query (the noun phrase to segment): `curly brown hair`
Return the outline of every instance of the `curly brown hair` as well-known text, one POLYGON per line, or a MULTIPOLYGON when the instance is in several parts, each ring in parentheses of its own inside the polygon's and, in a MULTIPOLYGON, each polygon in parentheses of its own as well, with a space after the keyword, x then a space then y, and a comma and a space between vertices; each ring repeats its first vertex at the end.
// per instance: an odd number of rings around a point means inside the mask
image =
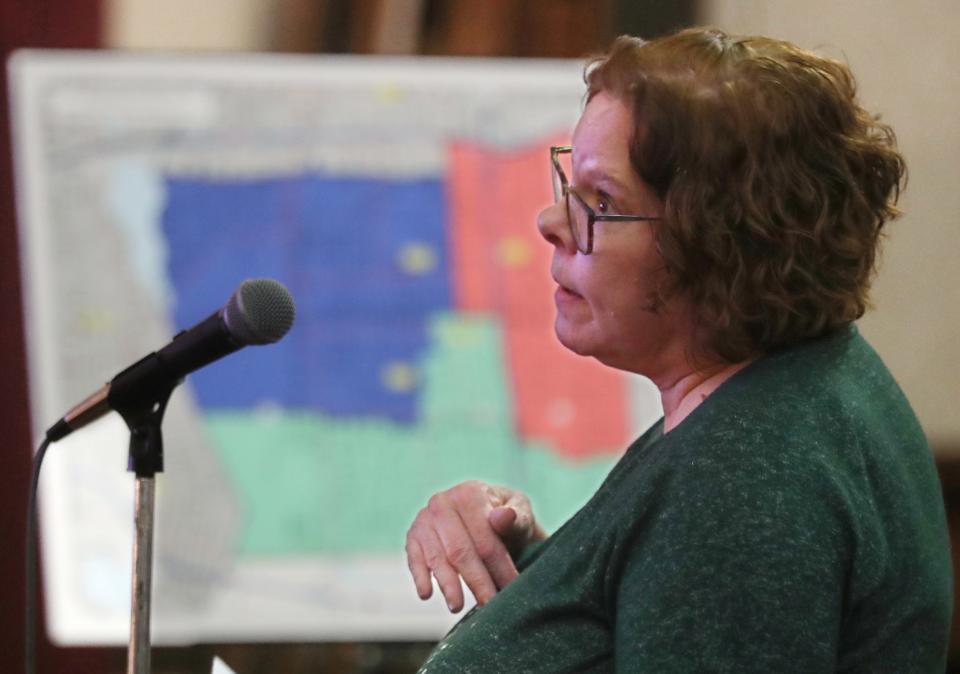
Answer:
POLYGON ((710 351, 732 363, 840 329, 861 316, 869 305, 868 296, 884 222, 899 215, 895 206, 906 171, 892 129, 858 105, 854 78, 845 64, 815 55, 786 42, 762 37, 734 37, 716 29, 699 27, 647 42, 626 35, 617 39, 606 54, 589 62, 585 71, 588 98, 603 90, 631 104, 635 121, 629 156, 638 175, 653 187, 665 203, 665 216, 657 231, 658 246, 671 279, 660 294, 683 293, 693 302, 710 351))

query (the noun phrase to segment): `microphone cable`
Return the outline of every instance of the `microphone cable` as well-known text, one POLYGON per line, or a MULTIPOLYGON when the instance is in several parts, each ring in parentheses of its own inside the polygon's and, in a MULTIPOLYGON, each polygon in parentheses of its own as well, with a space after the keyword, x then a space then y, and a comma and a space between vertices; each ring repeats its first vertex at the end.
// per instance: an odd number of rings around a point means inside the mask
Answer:
POLYGON ((28 497, 25 556, 25 627, 24 652, 25 674, 35 674, 36 668, 36 587, 37 505, 36 498, 42 461, 51 442, 49 438, 44 438, 33 458, 32 465, 32 477, 28 497))

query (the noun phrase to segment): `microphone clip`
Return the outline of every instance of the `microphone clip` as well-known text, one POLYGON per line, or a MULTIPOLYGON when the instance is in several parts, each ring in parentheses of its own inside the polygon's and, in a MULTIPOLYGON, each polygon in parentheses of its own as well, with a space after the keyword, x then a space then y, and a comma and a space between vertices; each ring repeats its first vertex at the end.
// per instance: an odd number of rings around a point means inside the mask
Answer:
POLYGON ((163 471, 163 446, 161 426, 166 408, 173 391, 183 380, 170 377, 162 357, 157 351, 146 356, 119 374, 111 381, 108 397, 111 407, 121 415, 130 430, 130 441, 128 459, 128 471, 134 472, 137 477, 153 477, 155 473, 163 471))
POLYGON ((138 410, 129 409, 121 413, 130 431, 130 438, 127 470, 135 473, 137 478, 152 477, 157 473, 163 471, 163 445, 161 425, 166 408, 175 385, 159 393, 153 403, 138 410))

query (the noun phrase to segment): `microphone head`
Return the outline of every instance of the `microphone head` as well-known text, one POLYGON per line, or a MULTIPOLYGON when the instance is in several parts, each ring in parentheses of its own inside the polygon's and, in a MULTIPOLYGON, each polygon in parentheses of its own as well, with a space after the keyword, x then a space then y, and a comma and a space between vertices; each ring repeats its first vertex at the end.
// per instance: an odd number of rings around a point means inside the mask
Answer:
POLYGON ((282 338, 289 330, 294 322, 295 314, 294 300, 288 290, 276 280, 264 278, 260 279, 247 279, 240 284, 225 306, 222 313, 223 320, 231 336, 242 346, 273 343, 282 338))

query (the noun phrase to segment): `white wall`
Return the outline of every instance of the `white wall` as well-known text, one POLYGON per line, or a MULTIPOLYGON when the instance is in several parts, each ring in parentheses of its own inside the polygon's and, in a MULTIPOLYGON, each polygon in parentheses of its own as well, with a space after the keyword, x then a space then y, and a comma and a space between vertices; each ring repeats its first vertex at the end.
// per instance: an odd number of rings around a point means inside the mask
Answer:
POLYGON ((875 0, 803 0, 700 0, 700 20, 735 33, 757 33, 782 38, 848 62, 858 80, 863 104, 893 126, 909 167, 909 184, 900 204, 906 215, 891 225, 873 296, 876 308, 861 321, 862 331, 885 359, 909 397, 934 445, 939 449, 960 451, 960 271, 956 262, 960 249, 960 15, 958 0, 915 0, 911 2, 882 2, 875 0))
POLYGON ((124 49, 157 49, 235 51, 268 49, 271 42, 278 0, 105 0, 105 42, 108 47, 124 49))

